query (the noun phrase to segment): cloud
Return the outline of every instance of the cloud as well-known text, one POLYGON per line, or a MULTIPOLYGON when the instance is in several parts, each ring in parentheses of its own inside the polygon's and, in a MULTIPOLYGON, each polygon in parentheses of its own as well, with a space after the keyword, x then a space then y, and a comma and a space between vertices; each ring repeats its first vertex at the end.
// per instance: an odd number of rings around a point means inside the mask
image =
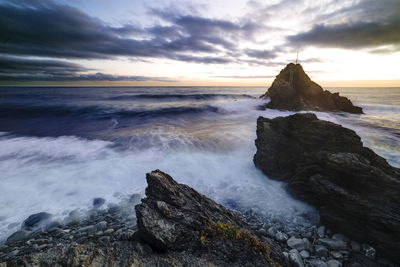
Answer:
POLYGON ((235 79, 265 79, 274 78, 277 76, 269 75, 251 75, 247 76, 237 75, 233 75, 229 76, 211 76, 217 78, 235 79))
POLYGON ((250 49, 243 46, 243 40, 248 41, 255 39, 260 32, 267 30, 266 27, 247 20, 230 21, 222 19, 205 18, 199 15, 187 15, 174 11, 170 11, 151 9, 150 14, 157 17, 157 23, 151 26, 143 27, 131 24, 126 24, 119 26, 112 26, 97 18, 90 16, 76 8, 51 1, 36 1, 23 0, 16 2, 7 0, 0 4, 0 54, 12 56, 7 59, 3 57, 1 62, 3 70, 0 79, 5 80, 69 80, 130 80, 135 81, 150 80, 158 80, 160 78, 135 76, 108 76, 100 72, 96 74, 81 74, 89 70, 68 61, 79 59, 114 59, 120 57, 128 57, 133 61, 144 61, 150 59, 166 59, 192 63, 211 64, 227 64, 232 63, 254 65, 268 65, 268 60, 277 57, 277 51, 250 49), (33 56, 37 60, 30 60, 33 56))
POLYGON ((351 6, 347 6, 334 12, 322 15, 318 18, 333 22, 316 24, 308 31, 286 37, 290 45, 296 45, 340 48, 349 49, 358 49, 363 48, 374 49, 383 46, 390 46, 390 48, 377 50, 388 52, 400 51, 400 19, 398 12, 400 9, 400 2, 397 0, 392 0, 372 1, 369 0, 365 1, 360 1, 351 6), (337 20, 345 22, 338 23, 337 20))
POLYGON ((166 21, 170 25, 160 24, 144 28, 128 24, 118 27, 111 27, 99 19, 92 17, 77 9, 69 6, 56 4, 52 2, 33 2, 27 1, 20 5, 9 2, 0 5, 0 53, 19 55, 31 55, 44 57, 97 59, 112 58, 120 56, 147 58, 162 58, 203 63, 218 63, 235 62, 236 58, 229 57, 228 52, 239 51, 238 40, 245 38, 252 38, 262 27, 250 22, 233 22, 225 20, 204 18, 199 16, 184 15, 153 10, 153 14, 157 15, 161 20, 166 21), (223 60, 210 60, 216 53, 220 53, 223 60))
POLYGON ((100 72, 94 73, 82 73, 90 70, 77 64, 71 63, 66 61, 56 60, 30 59, 10 56, 0 56, 0 81, 15 82, 48 81, 147 81, 170 82, 175 82, 177 81, 162 77, 132 76, 126 76, 106 74, 100 72))
POLYGON ((374 22, 368 23, 360 22, 349 24, 325 25, 323 24, 314 26, 310 31, 296 35, 287 37, 290 42, 302 45, 313 45, 323 47, 333 47, 353 49, 356 48, 371 48, 386 45, 400 45, 400 19, 382 24, 374 22))

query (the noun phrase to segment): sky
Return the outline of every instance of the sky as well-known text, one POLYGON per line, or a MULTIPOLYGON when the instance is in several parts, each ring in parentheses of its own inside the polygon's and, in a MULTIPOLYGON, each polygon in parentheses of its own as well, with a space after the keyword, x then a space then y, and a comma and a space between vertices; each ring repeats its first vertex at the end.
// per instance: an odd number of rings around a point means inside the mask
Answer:
POLYGON ((269 1, 247 0, 206 0, 202 1, 154 0, 41 0, 20 0, 16 1, 0 0, 0 85, 66 85, 133 86, 137 85, 174 86, 263 86, 271 84, 275 76, 289 63, 295 61, 298 51, 300 63, 311 78, 324 86, 400 86, 400 0, 273 0, 269 1))

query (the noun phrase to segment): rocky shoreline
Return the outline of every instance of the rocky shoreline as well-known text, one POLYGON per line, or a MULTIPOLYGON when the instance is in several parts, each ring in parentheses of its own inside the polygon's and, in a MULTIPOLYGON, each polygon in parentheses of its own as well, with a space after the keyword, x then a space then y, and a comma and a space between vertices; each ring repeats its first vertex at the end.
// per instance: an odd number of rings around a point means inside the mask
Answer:
POLYGON ((310 266, 314 267, 357 266, 396 266, 395 264, 381 258, 376 258, 375 249, 368 245, 355 242, 343 235, 335 233, 323 226, 313 226, 295 229, 289 229, 279 222, 267 222, 251 211, 239 214, 230 211, 187 186, 178 184, 169 176, 159 171, 155 171, 147 174, 148 186, 145 199, 140 204, 140 195, 134 195, 117 205, 104 209, 97 205, 86 215, 74 211, 63 221, 52 220, 51 216, 36 215, 34 221, 30 215, 30 230, 26 230, 26 220, 23 225, 24 229, 10 236, 7 242, 0 247, 0 266, 131 266, 227 266, 310 266))
POLYGON ((259 117, 257 123, 257 136, 256 143, 257 151, 254 157, 254 162, 268 177, 286 182, 288 191, 294 196, 316 207, 320 211, 321 222, 333 230, 347 235, 355 240, 372 244, 381 257, 389 258, 395 262, 400 262, 399 254, 400 248, 399 242, 400 238, 400 198, 398 192, 400 192, 400 169, 391 166, 381 157, 368 148, 364 147, 359 136, 353 131, 331 122, 320 120, 312 113, 303 113, 289 116, 270 119, 259 117))

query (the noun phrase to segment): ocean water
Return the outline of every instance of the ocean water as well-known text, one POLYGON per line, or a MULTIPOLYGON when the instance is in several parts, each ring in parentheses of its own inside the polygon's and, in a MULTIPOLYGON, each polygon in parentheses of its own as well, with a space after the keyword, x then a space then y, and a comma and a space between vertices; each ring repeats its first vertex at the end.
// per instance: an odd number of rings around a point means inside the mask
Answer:
MULTIPOLYGON (((251 210, 281 220, 293 221, 297 218, 305 218, 304 214, 315 214, 315 209, 290 197, 284 190, 284 184, 269 179, 253 166, 252 158, 256 150, 254 143, 257 116, 269 117, 286 116, 294 112, 257 109, 264 101, 257 98, 267 89, 262 87, 137 87, 97 88, 83 87, 79 88, 0 88, 0 240, 18 229, 22 221, 31 214, 44 211, 63 217, 73 209, 89 210, 95 197, 104 197, 106 204, 117 203, 133 193, 143 194, 146 186, 145 173, 157 168, 168 173, 179 182, 187 184, 229 208, 242 211, 251 210)), ((400 167, 400 88, 329 88, 334 92, 339 91, 364 108, 365 115, 317 112, 317 116, 353 129, 361 136, 364 143, 389 161, 392 165, 400 167)))

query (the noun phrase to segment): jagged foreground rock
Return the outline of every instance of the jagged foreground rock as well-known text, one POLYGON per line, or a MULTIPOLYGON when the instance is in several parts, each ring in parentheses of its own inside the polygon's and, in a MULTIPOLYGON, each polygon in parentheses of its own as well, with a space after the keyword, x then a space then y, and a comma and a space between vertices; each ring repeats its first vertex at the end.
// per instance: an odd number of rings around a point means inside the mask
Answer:
POLYGON ((296 64, 290 63, 281 71, 265 94, 260 97, 265 98, 269 97, 271 101, 265 106, 268 108, 274 109, 298 111, 303 110, 328 111, 342 111, 352 113, 363 113, 362 108, 353 105, 351 101, 347 98, 339 95, 339 93, 331 93, 327 90, 323 90, 321 86, 311 80, 305 72, 300 64, 296 64))
POLYGON ((168 175, 158 170, 146 175, 148 186, 146 190, 146 197, 136 208, 138 227, 127 227, 116 220, 117 207, 100 216, 96 215, 102 211, 95 211, 91 219, 83 224, 71 224, 31 234, 17 241, 10 242, 5 263, 0 256, 0 266, 183 266, 290 266, 278 244, 266 237, 257 237, 246 223, 237 215, 185 185, 177 183, 168 175), (52 244, 34 248, 30 245, 38 243, 52 244))
POLYGON ((374 153, 371 149, 364 147, 358 135, 353 131, 336 124, 318 119, 314 114, 308 113, 270 119, 259 117, 257 121, 257 138, 255 142, 257 149, 254 159, 255 165, 263 171, 269 177, 287 182, 287 189, 295 196, 319 208, 322 223, 328 226, 334 231, 343 233, 356 240, 364 242, 374 246, 380 254, 400 263, 400 169, 392 167, 381 157, 374 153))

